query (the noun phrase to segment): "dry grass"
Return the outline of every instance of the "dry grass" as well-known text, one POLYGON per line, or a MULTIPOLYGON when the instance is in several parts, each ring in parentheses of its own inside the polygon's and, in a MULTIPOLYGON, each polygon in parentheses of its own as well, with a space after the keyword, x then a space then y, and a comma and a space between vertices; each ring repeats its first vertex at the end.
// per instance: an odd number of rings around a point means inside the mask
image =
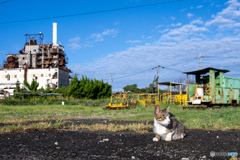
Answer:
POLYGON ((116 132, 129 131, 133 131, 137 133, 147 133, 150 131, 152 131, 152 125, 139 123, 137 124, 118 125, 114 124, 102 124, 98 123, 91 125, 83 125, 85 124, 79 125, 66 126, 65 127, 64 122, 59 121, 54 124, 47 122, 43 122, 26 125, 22 125, 20 124, 16 126, 16 125, 5 126, 5 127, 0 128, 0 132, 1 134, 8 133, 16 133, 32 131, 54 130, 60 129, 67 130, 76 130, 87 129, 91 131, 97 131, 116 132))
POLYGON ((68 129, 72 130, 87 129, 91 131, 99 131, 116 132, 129 131, 133 131, 137 133, 147 133, 152 130, 152 125, 147 124, 147 125, 141 123, 135 124, 122 125, 110 124, 102 124, 96 123, 98 124, 88 125, 70 126, 70 127, 66 129, 68 129))
POLYGON ((0 132, 1 134, 8 133, 16 133, 32 131, 38 131, 49 130, 60 129, 64 126, 62 126, 62 122, 60 121, 54 124, 47 122, 33 123, 35 124, 25 125, 20 124, 18 125, 13 125, 7 126, 0 128, 0 132))

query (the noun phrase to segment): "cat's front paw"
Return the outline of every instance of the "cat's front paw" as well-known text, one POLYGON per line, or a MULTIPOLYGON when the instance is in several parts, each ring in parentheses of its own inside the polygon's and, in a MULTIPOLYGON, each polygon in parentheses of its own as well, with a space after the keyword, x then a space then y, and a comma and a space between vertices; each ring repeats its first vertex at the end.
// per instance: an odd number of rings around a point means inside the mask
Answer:
POLYGON ((169 138, 166 138, 165 141, 171 141, 173 139, 169 138))
POLYGON ((165 139, 165 141, 171 141, 172 139, 172 133, 171 133, 167 134, 167 135, 165 139))
POLYGON ((153 140, 154 141, 156 142, 160 140, 156 137, 154 137, 153 140))

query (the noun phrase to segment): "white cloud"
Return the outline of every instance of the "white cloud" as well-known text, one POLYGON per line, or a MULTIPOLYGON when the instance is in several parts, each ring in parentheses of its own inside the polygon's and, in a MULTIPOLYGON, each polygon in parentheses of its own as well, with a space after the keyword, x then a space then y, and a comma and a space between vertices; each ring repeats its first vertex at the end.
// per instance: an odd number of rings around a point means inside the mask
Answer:
POLYGON ((224 25, 225 24, 229 25, 234 23, 234 21, 230 19, 227 19, 221 16, 218 16, 216 17, 211 21, 206 22, 206 26, 209 26, 215 24, 219 24, 224 25))
POLYGON ((158 28, 157 29, 162 27, 162 25, 159 25, 154 28, 158 28))
POLYGON ((193 16, 193 14, 192 13, 188 13, 187 16, 188 18, 192 18, 193 16))
POLYGON ((106 30, 101 33, 93 33, 91 36, 91 38, 94 38, 96 42, 97 41, 103 41, 105 36, 109 36, 113 37, 117 36, 118 32, 118 30, 114 29, 108 29, 106 30))
MULTIPOLYGON (((177 26, 173 29, 166 28, 162 28, 163 35, 161 35, 157 41, 152 43, 147 43, 143 45, 129 48, 123 51, 116 52, 90 63, 81 65, 72 64, 70 67, 73 71, 82 75, 86 75, 91 78, 104 79, 107 83, 109 80, 109 73, 117 73, 112 75, 113 81, 112 83, 113 87, 113 91, 120 90, 125 86, 131 84, 138 84, 139 88, 148 86, 152 81, 156 74, 156 70, 151 70, 158 64, 167 68, 164 69, 160 68, 160 77, 159 82, 164 81, 173 81, 181 77, 186 78, 186 75, 176 71, 168 69, 169 68, 185 71, 190 71, 199 69, 199 59, 193 59, 201 54, 217 58, 215 59, 203 59, 202 68, 209 67, 228 69, 234 72, 238 72, 238 68, 240 67, 240 58, 231 59, 227 58, 217 59, 219 57, 225 57, 230 56, 235 57, 239 54, 240 38, 237 31, 236 33, 230 28, 225 28, 228 32, 225 33, 221 32, 217 33, 216 28, 209 27, 212 25, 217 23, 217 20, 221 20, 219 17, 220 14, 216 14, 211 21, 208 21, 209 25, 200 18, 193 20, 188 24, 177 26), (140 72, 147 70, 146 72, 123 78, 117 78, 140 72), (217 19, 214 22, 210 23, 213 19, 217 19)), ((224 19, 232 20, 230 23, 235 25, 239 23, 239 19, 233 15, 226 17, 227 13, 225 13, 221 22, 222 23, 227 24, 224 19)), ((130 39, 129 42, 133 42, 130 39)))
POLYGON ((203 6, 204 5, 200 5, 195 8, 202 8, 203 6))
MULTIPOLYGON (((109 73, 120 73, 112 76, 113 80, 112 84, 114 91, 122 89, 125 85, 137 83, 139 87, 145 87, 150 84, 153 78, 156 74, 156 70, 150 70, 141 74, 136 74, 136 75, 123 78, 116 78, 129 75, 143 71, 154 67, 158 64, 162 66, 184 71, 190 71, 199 69, 199 61, 195 59, 201 52, 204 55, 215 57, 224 56, 226 55, 231 56, 237 55, 240 43, 240 39, 238 38, 233 39, 229 37, 230 38, 222 38, 210 40, 192 39, 188 39, 177 42, 178 43, 160 41, 160 43, 134 47, 132 47, 124 51, 118 52, 111 54, 104 58, 98 60, 90 64, 84 65, 75 65, 71 66, 72 69, 82 75, 86 75, 91 78, 105 79, 105 83, 109 81, 109 73)), ((160 77, 159 81, 172 81, 180 77, 187 77, 180 72, 172 70, 167 69, 160 69, 160 77)), ((222 59, 221 61, 217 60, 210 63, 203 59, 203 68, 207 67, 211 67, 229 69, 230 65, 229 59, 222 59)), ((235 59, 235 61, 231 62, 231 65, 239 66, 240 59, 235 59)))
POLYGON ((178 27, 182 25, 182 23, 173 24, 173 23, 169 26, 174 27, 178 27))
POLYGON ((91 47, 93 46, 88 43, 83 44, 85 43, 81 43, 81 39, 78 35, 77 37, 69 39, 68 41, 71 43, 66 45, 72 50, 77 50, 83 47, 91 47))
POLYGON ((118 25, 119 23, 120 22, 115 22, 114 25, 118 25))
POLYGON ((174 21, 174 20, 177 18, 172 16, 168 19, 170 19, 174 21))
POLYGON ((206 26, 210 26, 215 25, 219 26, 219 28, 231 28, 240 27, 239 18, 240 20, 240 12, 239 7, 240 9, 240 3, 236 0, 230 0, 225 4, 228 5, 227 8, 224 9, 215 16, 213 15, 212 17, 213 19, 205 23, 206 26))
POLYGON ((170 40, 179 41, 187 38, 192 35, 199 35, 199 33, 207 31, 207 28, 203 27, 199 27, 192 24, 188 24, 183 26, 182 27, 170 30, 169 32, 161 36, 160 40, 170 40))
POLYGON ((182 9, 181 8, 180 12, 183 12, 187 10, 186 8, 182 9))
POLYGON ((164 29, 159 31, 160 33, 164 33, 169 31, 169 28, 164 29))
POLYGON ((200 19, 195 19, 197 20, 193 20, 190 24, 203 24, 204 22, 200 19))
POLYGON ((69 39, 70 44, 66 45, 69 47, 71 47, 69 48, 73 50, 80 49, 82 47, 79 43, 80 39, 80 37, 77 37, 69 39))
POLYGON ((125 41, 125 43, 140 43, 142 41, 136 40, 129 40, 125 41))

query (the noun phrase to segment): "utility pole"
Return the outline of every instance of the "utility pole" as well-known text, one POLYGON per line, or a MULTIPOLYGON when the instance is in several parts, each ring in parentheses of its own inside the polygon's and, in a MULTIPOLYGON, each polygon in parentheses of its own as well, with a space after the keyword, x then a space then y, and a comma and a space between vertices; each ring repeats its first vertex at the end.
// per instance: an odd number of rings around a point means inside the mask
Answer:
POLYGON ((202 58, 205 57, 201 55, 201 52, 199 57, 200 59, 200 71, 202 67, 202 58))
POLYGON ((110 73, 110 80, 111 92, 111 96, 112 94, 112 88, 111 84, 112 78, 112 73, 110 73))
POLYGON ((158 91, 158 97, 159 95, 159 91, 158 78, 158 71, 159 65, 157 63, 157 79, 156 83, 158 91))
POLYGON ((112 78, 112 73, 110 73, 110 86, 111 84, 112 79, 111 76, 112 78))

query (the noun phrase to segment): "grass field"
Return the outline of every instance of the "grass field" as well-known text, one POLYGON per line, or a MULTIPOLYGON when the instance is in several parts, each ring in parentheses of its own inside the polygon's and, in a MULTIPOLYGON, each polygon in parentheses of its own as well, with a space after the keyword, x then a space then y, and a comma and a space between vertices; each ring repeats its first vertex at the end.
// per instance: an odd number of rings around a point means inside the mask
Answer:
MULTIPOLYGON (((36 105, 32 106, 0 106, 0 123, 19 123, 29 121, 57 120, 69 119, 88 118, 110 118, 114 120, 144 121, 153 121, 154 107, 148 108, 144 108, 143 106, 139 106, 135 109, 113 110, 106 110, 103 106, 99 107, 87 107, 79 105, 36 105)), ((183 110, 181 106, 171 105, 170 112, 174 114, 177 119, 183 122, 188 129, 198 129, 219 130, 223 130, 240 129, 240 108, 225 107, 220 109, 216 109, 210 110, 211 109, 201 110, 183 110)), ((53 125, 48 123, 43 123, 40 127, 36 125, 32 127, 39 128, 57 128, 62 125, 57 124, 53 125)), ((6 127, 0 128, 1 132, 6 131, 6 127)), ((162 105, 160 109, 164 109, 167 105, 162 105)), ((24 128, 20 124, 17 129, 24 128)), ((84 128, 91 129, 91 127, 81 126, 84 128)), ((14 126, 7 126, 10 127, 14 130, 14 126)), ((28 126, 28 131, 32 128, 28 126)))

